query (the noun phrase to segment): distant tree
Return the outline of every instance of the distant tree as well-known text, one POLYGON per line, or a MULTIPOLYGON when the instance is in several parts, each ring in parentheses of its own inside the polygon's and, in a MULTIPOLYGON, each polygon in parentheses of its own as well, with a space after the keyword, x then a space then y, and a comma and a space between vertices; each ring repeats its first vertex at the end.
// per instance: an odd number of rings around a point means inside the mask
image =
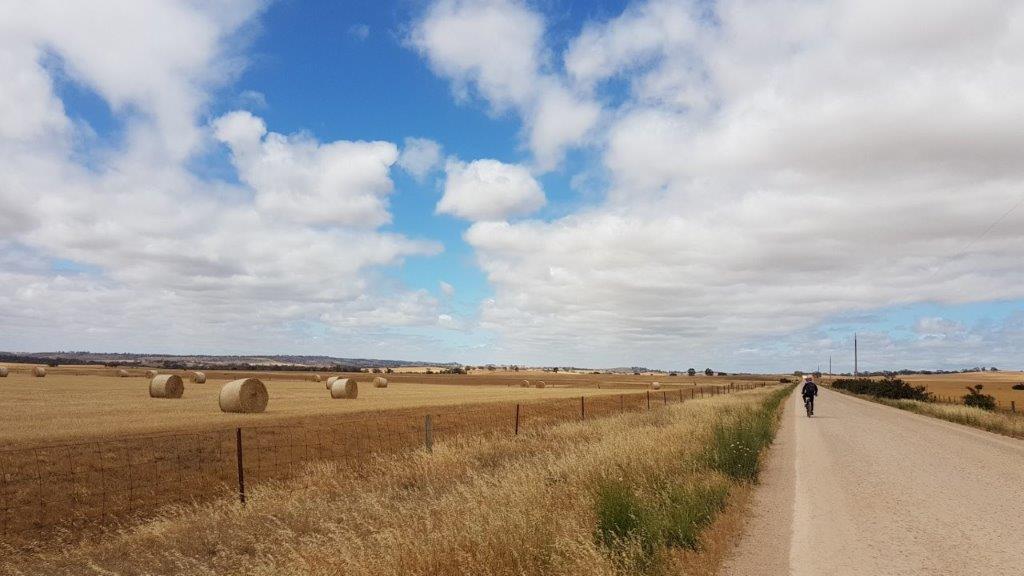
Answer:
POLYGON ((993 372, 997 372, 998 370, 995 366, 989 368, 989 370, 993 372))
POLYGON ((706 376, 712 376, 714 375, 714 371, 712 369, 708 368, 706 368, 706 370, 704 372, 706 376))
POLYGON ((519 366, 517 365, 512 365, 511 369, 513 370, 511 371, 518 372, 519 370, 519 366))
POLYGON ((691 368, 687 370, 687 374, 692 377, 693 376, 695 376, 696 372, 697 371, 693 368, 691 368))
POLYGON ((816 371, 812 374, 815 379, 819 379, 822 377, 822 373, 820 371, 816 371))
POLYGON ((670 372, 669 375, 671 377, 675 377, 679 375, 675 372, 670 372))
POLYGON ((717 372, 717 376, 727 376, 728 374, 724 372, 717 372))
POLYGON ((385 369, 387 374, 391 374, 395 372, 394 371, 392 368, 389 367, 385 369))
POLYGON ((793 375, 797 377, 801 377, 805 374, 802 371, 798 370, 797 370, 793 372, 793 375))
POLYGON ((432 374, 434 373, 432 369, 428 368, 427 368, 425 373, 428 374, 432 374))
POLYGON ((553 367, 551 371, 556 373, 559 372, 559 368, 557 367, 553 367))

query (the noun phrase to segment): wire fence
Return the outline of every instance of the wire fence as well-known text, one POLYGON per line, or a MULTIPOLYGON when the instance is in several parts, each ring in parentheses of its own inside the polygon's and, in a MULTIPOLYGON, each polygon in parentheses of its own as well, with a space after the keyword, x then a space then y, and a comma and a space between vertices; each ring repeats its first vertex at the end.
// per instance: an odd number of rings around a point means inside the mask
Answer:
POLYGON ((673 403, 764 386, 768 383, 743 382, 724 387, 700 387, 513 403, 497 403, 446 410, 428 409, 392 415, 375 415, 323 424, 253 426, 200 432, 134 436, 113 440, 0 450, 0 536, 24 535, 56 528, 72 528, 152 514, 160 506, 232 497, 244 504, 247 486, 297 475, 308 462, 328 461, 357 465, 373 455, 412 449, 432 449, 433 443, 465 433, 513 435, 563 422, 592 419, 625 412, 649 410, 673 403))

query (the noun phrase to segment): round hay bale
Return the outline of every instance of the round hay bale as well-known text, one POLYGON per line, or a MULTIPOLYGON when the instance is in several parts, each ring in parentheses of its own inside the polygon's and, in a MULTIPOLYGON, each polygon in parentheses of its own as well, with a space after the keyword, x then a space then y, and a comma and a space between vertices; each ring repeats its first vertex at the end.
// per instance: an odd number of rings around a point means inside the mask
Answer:
POLYGON ((318 374, 314 374, 313 376, 313 380, 316 382, 321 382, 322 380, 321 376, 318 374))
POLYGON ((248 413, 259 413, 265 411, 269 399, 269 395, 265 386, 260 379, 253 378, 245 378, 229 382, 222 387, 219 397, 219 405, 221 410, 225 412, 248 413))
POLYGON ((522 387, 527 388, 531 386, 530 381, 528 380, 523 380, 520 385, 522 387))
POLYGON ((332 399, 356 399, 358 395, 358 386, 355 381, 347 378, 335 378, 330 389, 332 399))
POLYGON ((129 374, 127 370, 123 369, 119 369, 117 373, 118 377, 125 378, 125 377, 129 377, 129 374))
POLYGON ((652 382, 653 383, 651 385, 652 389, 657 390, 661 389, 661 385, 660 382, 652 382))
POLYGON ((158 372, 155 370, 147 370, 145 374, 147 378, 151 379, 157 376, 158 372))
POLYGON ((47 373, 46 368, 41 366, 38 366, 33 368, 33 375, 36 377, 45 377, 47 373))
POLYGON ((377 388, 388 388, 388 379, 381 377, 375 377, 373 380, 373 386, 377 388))
POLYGON ((7 377, 9 374, 9 370, 8 368, 4 366, 0 366, 0 377, 7 377))
POLYGON ((157 398, 168 398, 172 399, 181 398, 184 391, 184 383, 179 375, 164 374, 155 376, 150 383, 150 397, 157 398))
POLYGON ((204 372, 196 371, 192 375, 192 382, 199 384, 205 383, 207 378, 204 372))
POLYGON ((538 381, 536 385, 536 388, 542 389, 546 387, 546 382, 544 381, 538 381))
POLYGON ((333 383, 342 378, 339 376, 331 376, 333 377, 329 377, 326 381, 326 388, 327 390, 331 390, 333 383))

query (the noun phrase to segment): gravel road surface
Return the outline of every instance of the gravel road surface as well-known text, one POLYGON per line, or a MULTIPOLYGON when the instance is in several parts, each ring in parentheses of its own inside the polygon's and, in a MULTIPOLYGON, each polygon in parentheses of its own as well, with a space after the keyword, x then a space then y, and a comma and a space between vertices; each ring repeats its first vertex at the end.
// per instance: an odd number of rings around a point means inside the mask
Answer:
POLYGON ((1024 442, 861 400, 823 389, 818 399, 815 418, 806 418, 798 392, 789 399, 783 422, 753 502, 752 517, 723 571, 727 576, 793 576, 1024 575, 1024 442))

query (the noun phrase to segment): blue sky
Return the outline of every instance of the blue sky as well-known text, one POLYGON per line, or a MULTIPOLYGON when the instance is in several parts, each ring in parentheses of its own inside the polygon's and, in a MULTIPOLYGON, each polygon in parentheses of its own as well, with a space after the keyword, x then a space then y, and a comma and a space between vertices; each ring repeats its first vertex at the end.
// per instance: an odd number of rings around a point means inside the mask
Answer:
POLYGON ((227 353, 302 353, 548 365, 688 367, 710 365, 732 370, 805 369, 847 356, 852 332, 860 332, 865 368, 1015 365, 1024 342, 1020 144, 1021 103, 1010 97, 1024 73, 1012 32, 994 24, 1013 20, 1014 6, 974 8, 964 1, 928 13, 826 2, 816 10, 783 2, 446 0, 381 2, 230 1, 213 7, 156 1, 128 8, 101 2, 87 10, 42 3, 0 26, 10 39, 9 95, 0 99, 0 311, 11 321, 0 348, 12 350, 76 349, 227 353))

